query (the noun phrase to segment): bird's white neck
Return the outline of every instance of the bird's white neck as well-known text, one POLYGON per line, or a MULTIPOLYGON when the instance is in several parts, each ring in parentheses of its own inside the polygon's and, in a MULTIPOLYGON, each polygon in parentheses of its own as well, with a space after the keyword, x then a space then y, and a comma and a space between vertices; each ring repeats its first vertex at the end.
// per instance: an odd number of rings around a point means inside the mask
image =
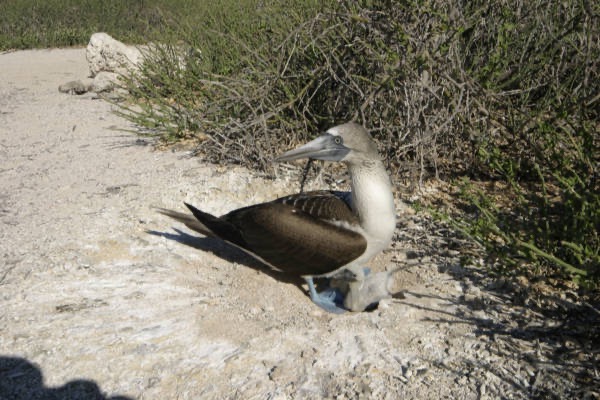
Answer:
POLYGON ((396 224, 395 205, 389 176, 381 160, 372 161, 365 161, 348 166, 351 177, 352 197, 352 207, 359 217, 361 226, 370 240, 374 243, 368 251, 379 252, 388 246, 392 238, 396 224))

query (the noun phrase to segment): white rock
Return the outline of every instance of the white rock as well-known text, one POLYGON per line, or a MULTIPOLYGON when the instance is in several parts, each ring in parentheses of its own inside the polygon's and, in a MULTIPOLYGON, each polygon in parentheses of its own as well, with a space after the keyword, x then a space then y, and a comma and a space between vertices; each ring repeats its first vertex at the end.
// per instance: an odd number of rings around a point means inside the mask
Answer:
POLYGON ((63 93, 74 94, 80 95, 85 93, 89 91, 90 83, 87 81, 92 81, 88 79, 83 79, 85 80, 80 80, 70 81, 66 83, 59 86, 59 91, 63 93))
POLYGON ((133 46, 128 46, 105 33, 94 33, 91 37, 88 45, 86 49, 86 56, 90 71, 91 77, 95 77, 99 72, 104 71, 122 74, 138 67, 143 60, 143 56, 140 50, 133 46))
POLYGON ((111 91, 115 86, 118 81, 119 74, 112 72, 105 71, 101 71, 96 74, 91 85, 91 90, 97 93, 99 93, 107 91, 111 91))

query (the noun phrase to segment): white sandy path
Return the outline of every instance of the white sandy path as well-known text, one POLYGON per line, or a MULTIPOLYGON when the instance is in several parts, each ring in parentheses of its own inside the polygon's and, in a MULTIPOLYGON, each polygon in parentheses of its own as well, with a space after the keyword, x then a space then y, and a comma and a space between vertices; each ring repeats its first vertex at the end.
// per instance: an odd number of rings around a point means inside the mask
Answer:
MULTIPOLYGON (((87 95, 79 97, 58 93, 57 85, 88 75, 83 48, 12 52, 0 55, 0 355, 22 358, 36 365, 43 375, 45 388, 58 387, 78 378, 95 382, 105 394, 151 399, 198 398, 403 398, 479 398, 484 386, 502 385, 499 378, 477 370, 471 349, 479 344, 473 327, 456 317, 454 301, 462 294, 460 284, 431 266, 414 265, 401 275, 402 286, 425 296, 408 295, 406 300, 384 301, 376 312, 335 316, 321 313, 298 287, 247 267, 249 259, 213 241, 187 239, 172 229, 188 230, 151 211, 150 205, 181 209, 184 199, 216 214, 297 190, 294 179, 264 180, 241 168, 219 168, 201 163, 183 152, 156 152, 135 136, 115 130, 129 125, 111 112, 111 105, 87 95), (459 379, 468 371, 478 378, 467 384, 459 379)), ((377 260, 376 267, 392 266, 390 251, 377 260)))

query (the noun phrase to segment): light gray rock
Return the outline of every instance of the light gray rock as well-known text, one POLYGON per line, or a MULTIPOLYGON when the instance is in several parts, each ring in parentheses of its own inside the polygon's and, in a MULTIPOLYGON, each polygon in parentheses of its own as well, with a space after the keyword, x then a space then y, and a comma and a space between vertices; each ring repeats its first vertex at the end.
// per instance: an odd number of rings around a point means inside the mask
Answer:
POLYGON ((140 50, 133 46, 128 46, 105 33, 94 33, 91 37, 88 45, 86 49, 86 54, 91 76, 94 77, 99 73, 103 71, 124 74, 138 67, 143 60, 143 56, 140 50))
POLYGON ((59 92, 75 95, 81 95, 89 92, 93 92, 98 94, 102 93, 111 92, 117 87, 118 78, 118 74, 111 72, 102 71, 93 78, 86 78, 78 80, 70 81, 59 86, 59 92))
POLYGON ((112 72, 104 71, 100 71, 93 79, 92 84, 91 82, 90 90, 97 93, 112 91, 117 85, 119 74, 112 72))
POLYGON ((132 46, 128 46, 105 33, 94 33, 91 37, 90 41, 86 49, 86 57, 91 77, 68 82, 59 86, 59 91, 65 93, 81 95, 88 92, 101 93, 113 92, 118 86, 119 76, 129 73, 137 68, 142 61, 142 52, 137 48, 132 46))
POLYGON ((88 78, 89 79, 81 80, 70 81, 66 83, 59 86, 59 91, 63 93, 74 94, 79 95, 87 93, 90 89, 91 84, 92 80, 88 78))

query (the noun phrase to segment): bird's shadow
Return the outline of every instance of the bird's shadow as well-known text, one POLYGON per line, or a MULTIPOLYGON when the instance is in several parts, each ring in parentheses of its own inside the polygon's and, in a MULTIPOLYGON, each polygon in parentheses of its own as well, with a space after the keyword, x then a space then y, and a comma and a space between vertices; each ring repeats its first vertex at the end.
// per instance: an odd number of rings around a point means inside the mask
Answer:
MULTIPOLYGON (((300 277, 287 274, 274 270, 248 254, 234 246, 218 238, 204 237, 194 236, 175 228, 172 229, 177 233, 164 232, 153 230, 147 230, 146 233, 156 236, 163 237, 205 252, 209 252, 230 263, 237 263, 261 272, 268 275, 274 279, 284 283, 289 283, 298 287, 302 292, 306 294, 306 290, 301 286, 306 282, 300 277)), ((326 279, 315 279, 315 284, 323 284, 326 279)))

